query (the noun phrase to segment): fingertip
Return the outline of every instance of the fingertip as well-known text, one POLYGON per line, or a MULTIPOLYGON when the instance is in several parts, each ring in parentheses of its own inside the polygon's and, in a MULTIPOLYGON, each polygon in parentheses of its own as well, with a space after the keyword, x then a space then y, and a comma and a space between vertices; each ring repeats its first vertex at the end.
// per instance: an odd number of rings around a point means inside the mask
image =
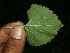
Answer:
POLYGON ((9 37, 12 30, 11 28, 6 29, 8 28, 5 27, 11 26, 15 26, 19 25, 20 26, 24 25, 23 22, 19 21, 15 22, 9 23, 4 26, 0 29, 0 43, 5 42, 6 42, 6 41, 9 37))

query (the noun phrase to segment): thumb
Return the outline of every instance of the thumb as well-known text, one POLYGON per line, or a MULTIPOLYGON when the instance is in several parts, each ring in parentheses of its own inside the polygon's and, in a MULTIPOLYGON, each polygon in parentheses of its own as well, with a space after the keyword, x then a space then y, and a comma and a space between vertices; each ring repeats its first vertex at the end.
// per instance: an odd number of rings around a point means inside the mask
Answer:
POLYGON ((8 42, 7 42, 5 47, 3 53, 22 53, 23 49, 25 44, 26 36, 25 30, 21 27, 19 26, 17 26, 13 28, 11 32, 11 34, 9 38, 8 42))

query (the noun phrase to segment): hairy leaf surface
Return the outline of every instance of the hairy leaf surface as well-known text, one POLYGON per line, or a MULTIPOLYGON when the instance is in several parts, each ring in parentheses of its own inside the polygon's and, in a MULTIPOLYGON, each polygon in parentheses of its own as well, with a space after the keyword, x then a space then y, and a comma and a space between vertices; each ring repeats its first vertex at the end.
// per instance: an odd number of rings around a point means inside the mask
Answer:
POLYGON ((59 20, 57 15, 52 12, 54 11, 50 10, 48 10, 50 9, 46 7, 41 5, 33 4, 32 3, 31 7, 27 12, 29 20, 29 21, 25 26, 27 37, 27 39, 30 45, 34 46, 38 46, 48 43, 46 42, 50 42, 52 38, 53 39, 55 36, 55 34, 56 36, 58 32, 57 32, 60 28, 60 27, 64 26, 63 25, 60 20, 59 20))

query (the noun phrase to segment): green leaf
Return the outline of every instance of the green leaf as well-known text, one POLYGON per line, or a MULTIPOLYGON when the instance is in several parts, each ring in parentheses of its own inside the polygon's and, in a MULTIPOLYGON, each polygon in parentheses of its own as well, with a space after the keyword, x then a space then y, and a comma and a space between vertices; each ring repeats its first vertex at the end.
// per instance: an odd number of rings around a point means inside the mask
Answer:
POLYGON ((48 43, 46 42, 51 42, 51 38, 52 40, 55 36, 55 34, 56 36, 58 32, 57 32, 60 28, 60 27, 64 26, 63 25, 60 20, 59 20, 57 15, 52 12, 54 11, 50 10, 48 10, 50 9, 44 6, 42 8, 42 5, 32 4, 31 7, 27 12, 29 20, 29 21, 25 26, 27 37, 27 39, 30 45, 34 46, 38 46, 48 43))

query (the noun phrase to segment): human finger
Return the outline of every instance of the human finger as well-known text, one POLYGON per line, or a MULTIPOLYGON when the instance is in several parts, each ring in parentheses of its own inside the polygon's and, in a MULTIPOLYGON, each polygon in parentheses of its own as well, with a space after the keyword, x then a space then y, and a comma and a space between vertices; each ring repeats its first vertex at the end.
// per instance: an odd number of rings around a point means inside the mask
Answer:
POLYGON ((21 26, 17 26, 13 28, 11 32, 11 35, 5 47, 4 52, 5 53, 22 53, 25 43, 26 37, 25 28, 24 30, 21 26))
POLYGON ((22 26, 24 24, 21 22, 12 22, 14 23, 9 23, 4 26, 0 29, 0 53, 1 53, 4 47, 4 46, 8 39, 10 35, 12 28, 5 28, 9 26, 14 26, 18 25, 22 26))

